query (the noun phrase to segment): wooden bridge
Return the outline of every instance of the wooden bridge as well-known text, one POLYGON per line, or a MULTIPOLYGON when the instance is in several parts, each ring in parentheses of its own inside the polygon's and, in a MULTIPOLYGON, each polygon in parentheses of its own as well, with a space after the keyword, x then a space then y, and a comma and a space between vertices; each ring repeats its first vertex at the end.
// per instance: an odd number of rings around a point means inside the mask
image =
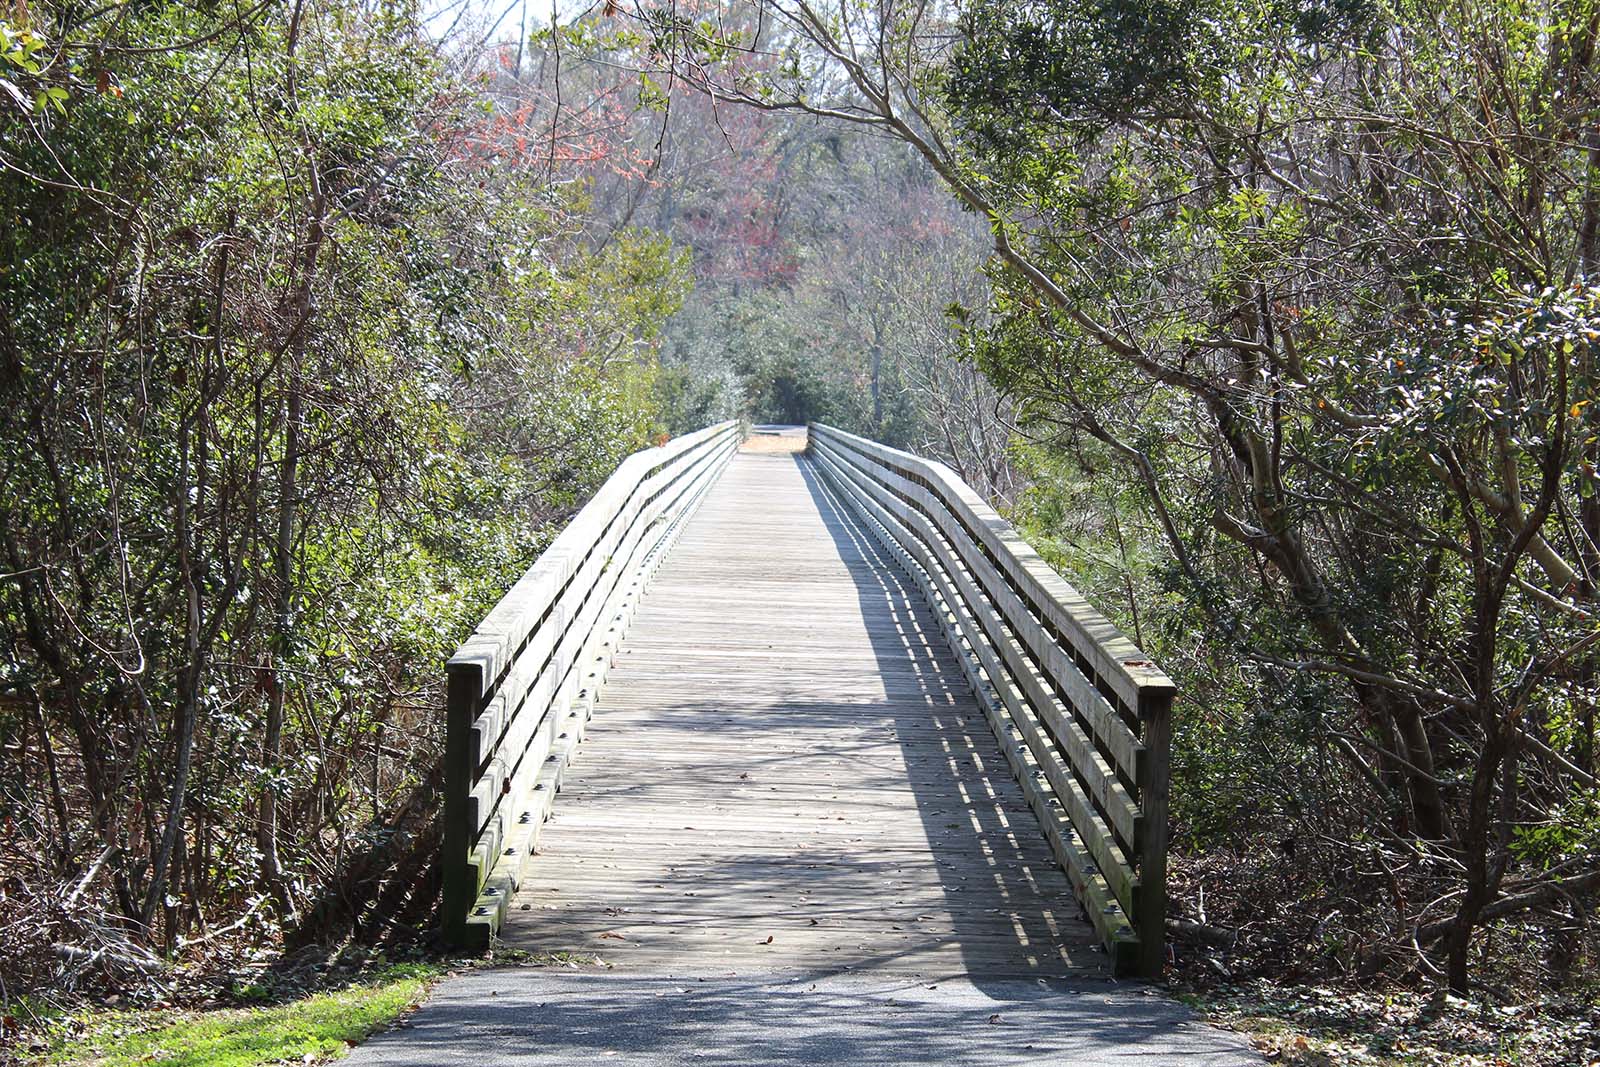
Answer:
POLYGON ((741 448, 740 427, 728 422, 630 457, 450 660, 444 877, 448 935, 463 948, 491 942, 662 972, 690 962, 739 969, 1033 975, 1158 974, 1164 959, 1167 760, 1172 687, 1168 679, 1036 555, 998 515, 945 466, 816 424, 797 451, 741 448))

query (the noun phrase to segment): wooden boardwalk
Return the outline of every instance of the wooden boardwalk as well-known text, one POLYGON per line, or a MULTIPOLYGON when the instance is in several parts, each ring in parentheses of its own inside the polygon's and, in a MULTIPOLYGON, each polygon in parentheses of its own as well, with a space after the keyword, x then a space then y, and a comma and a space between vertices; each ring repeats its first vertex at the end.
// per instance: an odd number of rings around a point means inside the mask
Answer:
POLYGON ((733 459, 654 578, 638 610, 501 935, 506 945, 539 953, 568 952, 643 974, 869 970, 893 974, 1064 975, 1102 971, 1104 956, 924 601, 800 455, 746 452, 733 459))

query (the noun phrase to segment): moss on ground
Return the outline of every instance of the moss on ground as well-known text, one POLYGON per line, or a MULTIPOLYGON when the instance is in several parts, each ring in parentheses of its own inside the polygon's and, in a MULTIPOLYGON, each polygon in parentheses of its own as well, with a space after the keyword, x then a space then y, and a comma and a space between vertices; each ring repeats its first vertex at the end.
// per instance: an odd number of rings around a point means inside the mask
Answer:
POLYGON ((298 999, 261 1007, 191 1011, 137 1012, 100 1011, 75 1017, 62 1040, 41 1062, 52 1065, 91 1065, 95 1067, 150 1067, 153 1063, 178 1067, 250 1067, 287 1062, 314 1063, 336 1058, 420 1003, 432 978, 440 973, 437 967, 411 964, 393 966, 358 983, 338 989, 315 992, 298 999))

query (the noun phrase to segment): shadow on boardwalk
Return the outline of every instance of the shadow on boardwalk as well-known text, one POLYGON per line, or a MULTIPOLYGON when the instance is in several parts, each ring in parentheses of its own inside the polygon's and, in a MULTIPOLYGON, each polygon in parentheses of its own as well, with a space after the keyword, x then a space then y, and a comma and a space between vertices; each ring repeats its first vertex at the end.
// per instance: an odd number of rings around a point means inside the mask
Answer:
POLYGON ((503 935, 509 945, 535 952, 571 952, 644 973, 702 976, 800 970, 815 974, 864 969, 928 978, 1100 974, 1104 959, 921 593, 893 568, 859 520, 840 506, 805 458, 742 454, 719 483, 650 587, 602 697, 592 726, 503 935))
POLYGON ((510 947, 605 961, 600 966, 482 970, 446 982, 404 1028, 375 1038, 348 1061, 358 1067, 452 1064, 798 1067, 815 1064, 859 1065, 1237 1067, 1261 1062, 1240 1038, 1196 1024, 1183 1008, 1141 988, 1108 982, 1092 936, 923 597, 801 457, 741 454, 716 486, 646 594, 504 935, 510 947))
POLYGON ((1099 969, 1104 958, 1063 873, 1056 866, 1032 810, 1028 807, 921 590, 901 572, 864 523, 808 460, 795 460, 842 559, 849 565, 880 672, 887 678, 910 669, 914 707, 888 702, 898 734, 918 741, 904 746, 908 767, 929 750, 927 731, 942 756, 924 773, 907 775, 927 840, 953 850, 976 852, 986 861, 976 868, 935 861, 967 977, 979 986, 1023 972, 1048 977, 1099 969), (1012 918, 1010 943, 994 944, 996 913, 1012 918))

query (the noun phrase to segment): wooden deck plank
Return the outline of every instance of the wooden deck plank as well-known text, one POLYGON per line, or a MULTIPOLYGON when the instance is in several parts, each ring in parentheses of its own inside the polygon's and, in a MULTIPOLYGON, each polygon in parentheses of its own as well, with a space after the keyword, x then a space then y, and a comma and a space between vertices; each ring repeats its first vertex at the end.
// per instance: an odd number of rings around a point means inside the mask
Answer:
POLYGON ((696 514, 644 596, 502 936, 512 948, 599 957, 614 966, 654 973, 862 968, 899 975, 1101 973, 1104 957, 926 606, 851 515, 842 511, 802 456, 746 453, 736 457, 696 514))

